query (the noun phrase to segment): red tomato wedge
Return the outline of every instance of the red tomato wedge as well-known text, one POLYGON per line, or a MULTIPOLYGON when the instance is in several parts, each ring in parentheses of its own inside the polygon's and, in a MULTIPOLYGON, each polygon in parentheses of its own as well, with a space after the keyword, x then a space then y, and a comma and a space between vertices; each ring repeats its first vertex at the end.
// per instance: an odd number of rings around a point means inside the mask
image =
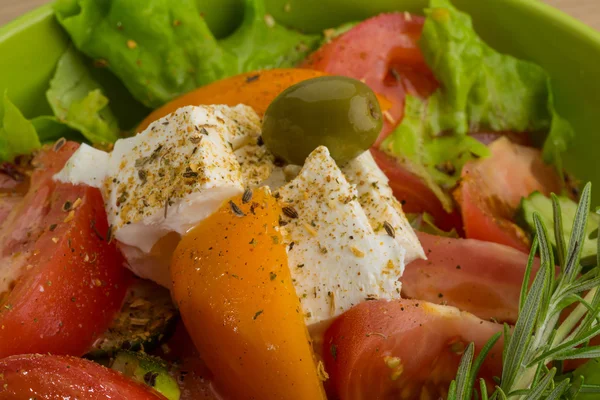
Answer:
POLYGON ((548 196, 551 192, 561 193, 561 181, 553 166, 544 163, 539 150, 512 143, 508 138, 503 137, 493 142, 489 147, 492 153, 491 157, 471 162, 463 167, 461 184, 455 195, 461 209, 466 237, 503 244, 528 253, 530 247, 529 240, 523 231, 513 222, 516 210, 522 198, 537 190, 548 196))
POLYGON ((24 169, 9 163, 0 164, 0 229, 12 209, 16 207, 22 199, 27 190, 29 179, 24 169))
POLYGON ((29 176, 31 172, 30 167, 27 160, 21 160, 21 164, 1 163, 0 166, 0 196, 7 193, 16 194, 26 194, 29 184, 29 176))
MULTIPOLYGON (((428 260, 416 260, 407 266, 402 277, 402 293, 405 297, 453 306, 486 320, 493 319, 502 322, 515 323, 518 313, 520 291, 528 258, 527 254, 504 245, 471 239, 459 239, 439 237, 423 233, 417 233, 428 260)), ((536 259, 532 277, 539 266, 539 260, 536 259)))
POLYGON ((44 353, 84 355, 97 336, 106 330, 121 305, 131 275, 123 266, 123 260, 115 245, 107 242, 108 226, 102 198, 98 189, 55 182, 52 177, 62 166, 79 145, 67 142, 59 151, 49 150, 40 153, 33 163, 38 167, 33 174, 31 188, 23 200, 9 214, 0 231, 0 282, 5 288, 0 295, 0 358, 15 354, 44 353))
POLYGON ((85 359, 65 356, 35 355, 17 355, 0 360, 0 398, 8 400, 29 399, 65 399, 70 398, 84 400, 109 399, 159 400, 165 398, 147 386, 139 384, 117 372, 85 359))
POLYGON ((455 228, 460 234, 462 231, 462 222, 460 214, 456 210, 451 213, 447 213, 438 199, 435 195, 423 182, 420 178, 414 175, 399 165, 396 161, 379 150, 372 148, 371 152, 380 169, 384 172, 389 179, 389 184, 392 189, 395 196, 401 203, 404 212, 409 213, 420 213, 427 212, 432 215, 437 226, 445 231, 450 231, 455 228))
POLYGON ((3 223, 7 218, 10 213, 14 208, 18 206, 22 199, 22 196, 14 194, 0 194, 0 229, 3 223))
MULTIPOLYGON (((326 332, 323 351, 326 369, 330 376, 335 393, 341 400, 434 399, 446 397, 449 384, 455 376, 462 353, 470 342, 474 342, 477 353, 492 335, 502 330, 502 325, 481 320, 471 314, 462 312, 455 308, 436 305, 418 300, 384 301, 365 302, 351 309, 337 318, 326 332)), ((482 377, 489 379, 501 373, 502 353, 501 339, 491 351, 480 372, 482 377)))
POLYGON ((391 14, 382 14, 364 21, 320 48, 305 61, 302 67, 319 70, 330 74, 347 76, 363 81, 377 93, 383 95, 392 102, 392 107, 389 111, 381 134, 375 146, 378 146, 402 118, 404 113, 404 101, 407 93, 427 97, 437 88, 437 82, 425 62, 418 44, 425 18, 405 13, 393 13, 391 14))

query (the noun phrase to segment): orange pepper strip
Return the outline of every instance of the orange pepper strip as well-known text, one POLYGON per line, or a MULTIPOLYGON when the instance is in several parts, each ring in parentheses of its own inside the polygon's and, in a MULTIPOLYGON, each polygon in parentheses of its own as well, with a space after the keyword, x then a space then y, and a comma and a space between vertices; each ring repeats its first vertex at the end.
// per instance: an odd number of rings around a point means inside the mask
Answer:
POLYGON ((276 201, 267 189, 256 189, 251 200, 245 204, 239 196, 224 204, 220 210, 209 217, 186 235, 176 249, 171 266, 174 296, 186 327, 205 362, 214 375, 217 386, 230 399, 255 399, 322 400, 326 398, 316 368, 310 340, 299 301, 292 282, 287 260, 287 254, 277 227, 281 211, 276 201))
MULTIPOLYGON (((305 80, 325 75, 325 73, 319 71, 306 69, 274 69, 257 72, 253 72, 230 77, 199 88, 172 101, 151 113, 137 128, 137 132, 141 132, 153 122, 173 112, 182 107, 190 105, 200 105, 223 104, 231 106, 242 104, 250 106, 262 117, 270 103, 284 90, 295 84, 305 80)), ((385 111, 391 109, 391 103, 385 97, 377 95, 381 109, 385 111)))

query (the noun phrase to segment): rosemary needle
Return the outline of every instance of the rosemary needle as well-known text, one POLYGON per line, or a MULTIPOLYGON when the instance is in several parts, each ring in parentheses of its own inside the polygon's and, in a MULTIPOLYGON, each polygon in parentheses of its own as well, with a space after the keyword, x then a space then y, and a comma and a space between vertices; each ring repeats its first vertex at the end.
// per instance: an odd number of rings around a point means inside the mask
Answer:
POLYGON ((551 241, 547 230, 539 215, 535 214, 534 219, 536 233, 525 272, 519 305, 519 317, 513 329, 505 325, 503 367, 502 374, 493 393, 488 395, 486 381, 479 380, 479 389, 475 388, 476 375, 483 360, 500 335, 495 335, 481 351, 473 364, 474 353, 472 343, 463 355, 455 380, 449 386, 448 400, 472 400, 474 396, 483 400, 507 398, 521 400, 575 398, 580 391, 600 393, 600 386, 582 384, 581 380, 567 378, 555 382, 561 360, 576 359, 586 359, 600 357, 600 346, 589 346, 589 340, 600 334, 600 241, 598 241, 598 259, 595 267, 583 274, 580 259, 590 210, 591 194, 591 184, 587 184, 583 192, 574 218, 571 237, 565 242, 562 214, 556 196, 552 196, 556 251, 551 248, 551 241), (540 267, 530 287, 529 283, 536 254, 540 257, 540 267), (578 304, 564 321, 560 322, 560 315, 568 306, 578 304), (560 267, 559 273, 555 273, 555 261, 560 267))

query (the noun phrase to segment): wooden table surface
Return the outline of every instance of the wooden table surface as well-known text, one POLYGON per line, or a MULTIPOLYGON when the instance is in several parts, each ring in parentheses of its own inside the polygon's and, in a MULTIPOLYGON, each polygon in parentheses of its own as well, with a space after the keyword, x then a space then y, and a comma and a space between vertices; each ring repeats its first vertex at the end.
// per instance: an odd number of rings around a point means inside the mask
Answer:
MULTIPOLYGON (((598 30, 600 30, 600 0, 542 0, 572 15, 598 30)), ((49 0, 0 0, 0 25, 4 24, 19 15, 42 4, 49 2, 49 0)), ((483 1, 502 1, 500 0, 480 0, 483 1)))

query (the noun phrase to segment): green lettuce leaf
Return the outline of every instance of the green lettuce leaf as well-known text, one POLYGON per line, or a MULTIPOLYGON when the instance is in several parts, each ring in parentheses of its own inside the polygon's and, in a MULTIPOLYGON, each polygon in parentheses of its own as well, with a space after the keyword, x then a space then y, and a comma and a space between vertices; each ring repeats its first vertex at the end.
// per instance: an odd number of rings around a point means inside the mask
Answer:
POLYGON ((223 55, 216 41, 198 12, 194 0, 181 0, 177 1, 163 0, 58 0, 54 6, 58 20, 70 35, 76 47, 92 58, 105 63, 120 78, 131 93, 144 104, 155 107, 174 97, 191 90, 197 86, 215 79, 223 73, 223 55))
POLYGON ((36 117, 30 120, 37 132, 39 139, 42 144, 47 144, 56 142, 58 139, 63 138, 74 141, 81 142, 82 140, 81 134, 67 125, 61 122, 54 116, 47 116, 45 115, 36 117))
POLYGON ((353 22, 348 22, 334 28, 326 29, 324 32, 324 36, 321 42, 319 47, 328 43, 329 43, 338 37, 351 30, 362 21, 351 21, 353 22))
POLYGON ((58 20, 70 35, 77 48, 92 58, 103 62, 119 77, 137 100, 150 107, 157 107, 174 98, 195 88, 226 77, 257 69, 294 66, 318 41, 319 37, 304 35, 288 30, 278 25, 264 11, 264 0, 247 0, 243 24, 229 37, 217 42, 198 10, 196 1, 192 0, 59 0, 54 4, 58 20))
POLYGON ((483 130, 523 132, 549 132, 542 152, 546 161, 555 164, 562 171, 561 153, 565 151, 574 134, 570 124, 555 112, 550 79, 543 69, 535 64, 498 53, 482 41, 473 29, 470 16, 455 9, 448 0, 431 0, 420 44, 427 63, 442 86, 429 98, 424 101, 408 95, 406 102, 405 116, 402 122, 381 146, 383 150, 395 156, 410 170, 422 178, 440 199, 447 210, 451 210, 454 205, 446 190, 456 186, 462 168, 468 160, 489 156, 489 152, 466 134, 483 130))
POLYGON ((443 237, 456 238, 460 237, 455 228, 450 231, 445 231, 436 226, 434 217, 426 212, 421 214, 408 214, 406 215, 413 229, 418 231, 437 236, 443 237))
POLYGON ((220 41, 219 44, 223 50, 227 52, 234 61, 234 65, 229 65, 230 69, 227 75, 235 75, 240 73, 262 69, 268 69, 294 66, 307 57, 308 53, 320 42, 320 37, 313 35, 305 35, 293 30, 287 29, 275 22, 271 16, 266 13, 264 0, 246 0, 245 5, 244 19, 240 27, 230 36, 220 41))
POLYGON ((33 151, 41 147, 41 144, 33 124, 25 118, 18 108, 11 102, 5 91, 2 101, 0 101, 0 161, 13 161, 16 156, 20 155, 29 154, 33 151))
POLYGON ((462 135, 453 135, 435 136, 432 124, 438 123, 439 116, 444 114, 443 105, 433 97, 428 101, 424 101, 412 96, 407 96, 405 102, 405 112, 402 122, 382 144, 382 149, 395 157, 411 172, 420 177, 439 199, 446 210, 450 211, 454 208, 452 199, 445 190, 454 187, 460 176, 460 172, 465 163, 474 158, 487 157, 490 153, 487 147, 470 136, 462 135))
MULTIPOLYGON (((583 378, 583 383, 589 385, 600 385, 600 357, 595 359, 591 359, 578 367, 572 374, 575 380, 583 378)), ((598 392, 582 392, 577 395, 576 400, 594 400, 598 399, 598 392)))
MULTIPOLYGON (((56 71, 46 95, 57 121, 72 129, 79 131, 89 142, 96 144, 112 143, 118 139, 119 129, 116 118, 108 106, 108 100, 103 94, 100 85, 94 81, 81 58, 73 48, 69 48, 59 60, 56 71)), ((51 127, 49 117, 45 117, 45 123, 52 129, 59 129, 55 126, 51 127)))

